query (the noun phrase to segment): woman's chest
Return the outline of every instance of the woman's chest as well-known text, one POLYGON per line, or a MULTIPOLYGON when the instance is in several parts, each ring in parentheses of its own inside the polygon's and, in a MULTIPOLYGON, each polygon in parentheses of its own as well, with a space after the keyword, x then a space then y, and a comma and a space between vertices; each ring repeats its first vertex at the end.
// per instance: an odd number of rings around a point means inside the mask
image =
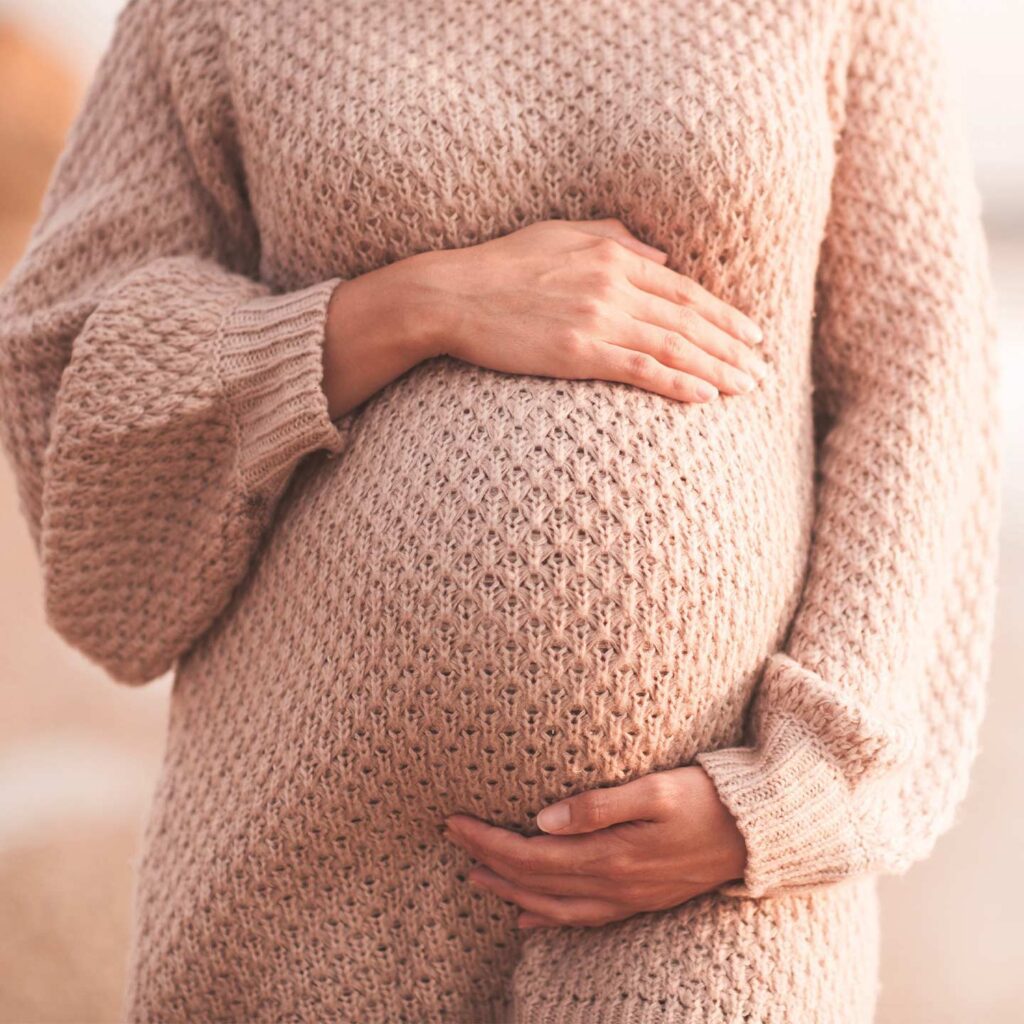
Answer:
POLYGON ((282 286, 328 274, 354 275, 422 250, 471 245, 547 217, 619 216, 641 237, 670 249, 679 264, 730 265, 751 249, 753 236, 770 225, 774 242, 783 247, 820 236, 832 170, 835 100, 832 74, 837 26, 815 0, 742 9, 734 3, 624 2, 489 3, 484 0, 241 2, 227 5, 228 58, 246 176, 263 243, 264 273, 282 286))

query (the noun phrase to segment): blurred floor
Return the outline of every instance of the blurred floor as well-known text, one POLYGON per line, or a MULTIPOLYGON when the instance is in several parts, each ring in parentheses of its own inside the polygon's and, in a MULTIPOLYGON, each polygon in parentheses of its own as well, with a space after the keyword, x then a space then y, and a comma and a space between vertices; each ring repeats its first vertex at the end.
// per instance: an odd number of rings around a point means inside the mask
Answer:
MULTIPOLYGON (((0 576, 0 922, 0 1022, 106 1022, 118 1019, 129 920, 132 870, 145 809, 160 761, 169 679, 136 689, 116 685, 67 646, 44 624, 38 565, 17 505, 10 467, 0 458, 0 541, 5 571, 0 576)), ((878 1024, 997 1024, 1024 1019, 1024 979, 1016 966, 1021 961, 1024 896, 1010 880, 1024 850, 1024 778, 1017 755, 1018 724, 1024 717, 1020 667, 1024 659, 1024 407, 1018 398, 1024 385, 1024 239, 992 239, 993 266, 1001 299, 1003 394, 1007 440, 1000 606, 988 713, 970 793, 954 830, 941 840, 932 858, 901 879, 883 880, 883 987, 878 1024)), ((0 278, 20 249, 44 177, 57 151, 76 93, 60 67, 0 26, 0 278)))

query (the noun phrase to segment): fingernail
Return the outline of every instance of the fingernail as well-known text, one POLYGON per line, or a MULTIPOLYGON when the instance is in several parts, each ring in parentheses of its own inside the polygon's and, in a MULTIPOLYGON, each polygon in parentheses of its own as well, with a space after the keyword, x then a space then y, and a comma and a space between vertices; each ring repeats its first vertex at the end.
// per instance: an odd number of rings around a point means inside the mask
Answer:
POLYGON ((703 400, 708 400, 714 398, 718 393, 717 388, 710 384, 702 381, 696 385, 696 393, 698 397, 703 400))
POLYGON ((759 361, 754 363, 749 367, 750 373, 760 381, 766 376, 769 370, 769 366, 767 362, 759 361))
POLYGON ((763 331, 759 326, 751 322, 744 323, 743 331, 744 339, 752 344, 760 344, 764 339, 763 331))
POLYGON ((571 815, 569 807, 563 803, 553 805, 543 809, 538 815, 536 820, 539 827, 546 831, 556 831, 565 827, 569 824, 571 815))
POLYGON ((733 372, 732 378, 735 385, 741 392, 746 392, 752 389, 755 385, 755 379, 751 376, 743 372, 733 372))

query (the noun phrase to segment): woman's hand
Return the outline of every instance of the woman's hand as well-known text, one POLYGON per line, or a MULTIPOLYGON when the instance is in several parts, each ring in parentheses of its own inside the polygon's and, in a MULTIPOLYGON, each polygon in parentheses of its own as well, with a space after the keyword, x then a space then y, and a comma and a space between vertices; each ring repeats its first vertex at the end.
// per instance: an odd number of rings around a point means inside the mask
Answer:
POLYGON ((636 239, 618 219, 586 221, 546 220, 475 246, 416 254, 339 283, 329 305, 324 344, 324 386, 332 419, 342 415, 425 358, 445 354, 501 372, 578 379, 602 379, 627 383, 682 401, 708 401, 721 391, 734 394, 751 389, 769 366, 753 349, 762 333, 747 316, 666 265, 667 254, 636 239))
POLYGON ((448 836, 481 863, 470 869, 469 880, 522 907, 518 926, 599 926, 643 912, 670 908, 744 875, 746 863, 746 845, 730 812, 722 803, 712 782, 700 766, 695 765, 652 773, 620 786, 590 790, 562 800, 542 810, 536 822, 548 835, 526 836, 459 813, 447 817, 448 836))
POLYGON ((596 378, 629 383, 681 401, 707 401, 721 391, 733 394, 751 390, 769 365, 750 348, 761 340, 761 331, 750 319, 685 276, 664 266, 668 255, 636 239, 618 219, 586 221, 546 220, 475 246, 424 254, 421 262, 446 327, 434 334, 440 352, 502 372, 570 378, 596 378))

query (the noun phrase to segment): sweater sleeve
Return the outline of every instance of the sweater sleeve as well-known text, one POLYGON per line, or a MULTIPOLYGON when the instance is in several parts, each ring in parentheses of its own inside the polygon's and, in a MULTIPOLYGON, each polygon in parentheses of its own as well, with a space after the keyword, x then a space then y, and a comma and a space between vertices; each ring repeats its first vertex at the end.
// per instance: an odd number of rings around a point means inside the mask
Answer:
POLYGON ((163 674, 213 622, 242 578, 298 460, 318 448, 337 454, 345 445, 350 417, 331 422, 323 386, 322 350, 327 303, 337 280, 320 281, 286 294, 275 294, 257 279, 258 241, 235 148, 227 92, 220 81, 214 25, 197 24, 169 31, 157 0, 132 0, 123 11, 49 183, 28 247, 0 293, 0 405, 3 441, 17 478, 20 502, 41 560, 47 621, 69 642, 120 682, 143 683, 163 674))
POLYGON ((865 873, 900 873, 927 855, 950 825, 966 791, 984 710, 994 613, 1000 451, 993 295, 976 188, 948 58, 924 0, 870 0, 854 17, 829 217, 820 256, 812 369, 817 430, 816 510, 808 567, 801 598, 781 649, 769 655, 750 703, 743 745, 700 752, 695 759, 708 773, 746 840, 748 861, 744 877, 720 888, 726 894, 760 898, 865 873))

